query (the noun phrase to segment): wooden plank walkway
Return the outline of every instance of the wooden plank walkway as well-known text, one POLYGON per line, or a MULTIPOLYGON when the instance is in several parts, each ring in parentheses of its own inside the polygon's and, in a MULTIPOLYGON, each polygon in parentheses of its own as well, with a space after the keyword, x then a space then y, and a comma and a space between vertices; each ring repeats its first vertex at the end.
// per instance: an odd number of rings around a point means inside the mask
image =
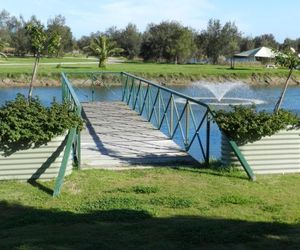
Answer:
POLYGON ((95 102, 91 103, 83 103, 83 117, 86 121, 86 127, 81 134, 81 164, 82 168, 96 168, 115 169, 138 168, 143 168, 157 165, 170 166, 175 166, 179 164, 195 164, 195 160, 182 150, 172 140, 167 138, 162 132, 156 129, 148 122, 136 112, 132 110, 125 104, 121 102, 95 102))

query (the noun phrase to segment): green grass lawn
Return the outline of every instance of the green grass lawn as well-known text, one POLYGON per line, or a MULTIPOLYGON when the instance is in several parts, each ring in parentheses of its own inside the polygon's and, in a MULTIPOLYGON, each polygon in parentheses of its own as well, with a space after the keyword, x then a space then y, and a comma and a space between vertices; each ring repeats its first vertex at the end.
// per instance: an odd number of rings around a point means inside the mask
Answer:
MULTIPOLYGON (((198 78, 209 77, 227 77, 246 78, 251 76, 254 74, 258 75, 281 76, 286 76, 288 72, 284 69, 268 69, 263 66, 238 65, 235 69, 230 69, 228 65, 197 65, 193 64, 185 65, 163 64, 153 63, 131 62, 123 62, 125 63, 107 65, 105 70, 110 71, 125 71, 145 77, 152 78, 181 79, 193 80, 198 78)), ((56 63, 53 65, 40 65, 39 70, 39 76, 49 76, 58 77, 60 72, 64 71, 66 72, 93 71, 104 70, 98 68, 97 64, 81 64, 85 62, 91 63, 96 59, 92 59, 74 57, 74 58, 67 57, 65 58, 42 58, 40 63, 56 63), (63 62, 80 62, 80 64, 72 64, 74 65, 63 64, 63 62), (60 63, 60 67, 56 66, 60 63)), ((7 60, 2 59, 0 62, 0 77, 14 77, 18 78, 21 75, 30 75, 32 70, 32 65, 24 65, 33 62, 33 58, 10 58, 7 60), (15 63, 25 63, 22 65, 12 65, 15 63), (6 64, 12 64, 10 65, 4 65, 6 64)), ((300 75, 300 71, 299 70, 294 73, 296 75, 300 75)))
POLYGON ((173 169, 165 168, 146 170, 116 171, 95 170, 76 171, 70 176, 66 178, 61 196, 53 199, 50 194, 55 182, 43 182, 33 185, 26 183, 7 181, 0 182, 0 249, 298 249, 300 244, 300 175, 279 175, 259 176, 256 182, 248 181, 245 174, 237 171, 224 171, 184 168, 173 169))

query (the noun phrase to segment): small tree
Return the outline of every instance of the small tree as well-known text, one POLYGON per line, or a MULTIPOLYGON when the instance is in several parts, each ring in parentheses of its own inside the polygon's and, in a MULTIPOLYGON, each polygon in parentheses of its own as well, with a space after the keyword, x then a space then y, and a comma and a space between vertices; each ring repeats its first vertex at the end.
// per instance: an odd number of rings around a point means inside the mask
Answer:
POLYGON ((7 58, 6 54, 2 52, 4 48, 8 46, 8 43, 5 42, 0 39, 0 56, 2 56, 6 58, 7 58))
POLYGON ((55 53, 55 50, 59 48, 60 39, 58 34, 56 34, 52 37, 48 37, 43 25, 37 22, 35 23, 30 23, 25 27, 26 29, 27 34, 29 35, 30 39, 31 48, 35 58, 35 62, 33 68, 32 76, 31 80, 28 95, 28 99, 30 103, 31 97, 32 99, 33 84, 35 80, 37 72, 40 59, 42 55, 47 49, 51 51, 51 53, 55 53))
POLYGON ((117 48, 115 42, 109 40, 106 36, 102 35, 99 36, 94 38, 90 45, 84 48, 88 51, 89 56, 90 55, 95 56, 99 59, 99 63, 98 66, 101 67, 106 67, 106 62, 109 56, 110 56, 121 53, 124 50, 121 48, 117 48))
POLYGON ((279 110, 281 105, 291 77, 294 69, 298 66, 300 65, 300 54, 297 54, 294 48, 289 48, 291 49, 284 53, 278 53, 275 58, 277 64, 283 67, 285 67, 289 69, 289 71, 284 87, 278 100, 276 104, 274 109, 274 113, 278 113, 278 109, 279 110))

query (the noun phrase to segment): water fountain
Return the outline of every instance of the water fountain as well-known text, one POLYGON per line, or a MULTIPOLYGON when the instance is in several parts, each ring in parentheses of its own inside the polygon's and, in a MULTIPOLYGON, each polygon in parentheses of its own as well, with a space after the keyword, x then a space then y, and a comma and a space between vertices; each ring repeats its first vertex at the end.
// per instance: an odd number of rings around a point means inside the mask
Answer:
MULTIPOLYGON (((242 82, 233 82, 213 83, 209 83, 201 81, 196 82, 192 83, 187 94, 195 99, 214 106, 218 106, 241 105, 251 105, 255 104, 256 105, 262 104, 265 102, 257 98, 254 91, 246 84, 242 82)), ((182 102, 183 100, 178 99, 177 102, 182 102)))

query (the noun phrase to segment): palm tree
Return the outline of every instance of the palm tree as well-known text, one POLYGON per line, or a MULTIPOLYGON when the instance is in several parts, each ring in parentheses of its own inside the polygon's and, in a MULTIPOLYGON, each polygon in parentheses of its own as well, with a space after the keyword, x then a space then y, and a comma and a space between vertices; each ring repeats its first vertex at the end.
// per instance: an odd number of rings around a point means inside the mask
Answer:
POLYGON ((106 66, 106 62, 109 56, 110 56, 121 53, 124 50, 121 48, 117 48, 115 42, 109 40, 106 36, 101 35, 99 36, 94 38, 90 45, 85 48, 88 50, 88 55, 96 56, 99 60, 99 62, 98 66, 100 67, 104 67, 106 66))
POLYGON ((1 51, 6 47, 10 45, 4 41, 1 40, 1 37, 0 39, 0 56, 2 56, 6 58, 7 58, 6 54, 1 51))

